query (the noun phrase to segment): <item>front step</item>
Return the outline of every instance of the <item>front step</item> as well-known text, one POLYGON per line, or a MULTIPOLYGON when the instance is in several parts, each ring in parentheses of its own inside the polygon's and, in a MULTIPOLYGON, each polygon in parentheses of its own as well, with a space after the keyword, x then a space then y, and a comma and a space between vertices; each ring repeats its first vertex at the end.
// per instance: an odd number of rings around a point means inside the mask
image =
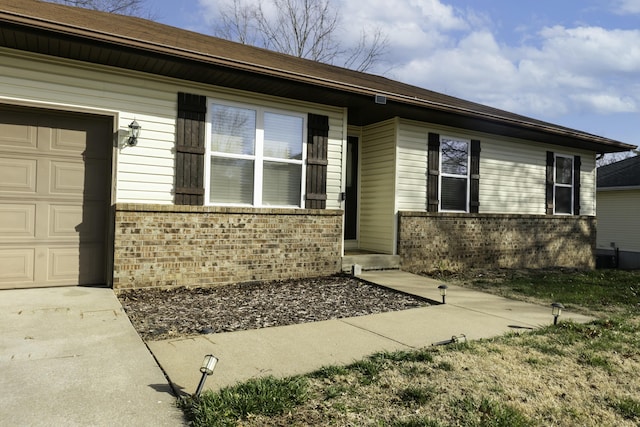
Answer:
POLYGON ((358 265, 361 266, 362 271, 371 270, 396 270, 400 269, 400 257, 397 255, 373 254, 366 254, 362 255, 347 255, 342 257, 342 271, 344 272, 351 273, 354 265, 358 265))

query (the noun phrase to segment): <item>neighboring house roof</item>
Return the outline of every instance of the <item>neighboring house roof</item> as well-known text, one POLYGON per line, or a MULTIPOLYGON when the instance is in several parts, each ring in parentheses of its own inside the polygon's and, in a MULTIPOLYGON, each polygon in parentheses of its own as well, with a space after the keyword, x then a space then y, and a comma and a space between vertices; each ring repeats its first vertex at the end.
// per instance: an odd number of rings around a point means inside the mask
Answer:
POLYGON ((597 188, 602 189, 618 187, 621 188, 625 187, 640 188, 640 156, 634 156, 618 162, 599 167, 597 171, 598 176, 597 181, 597 188))
POLYGON ((140 18, 112 14, 32 0, 0 0, 0 46, 204 83, 252 91, 271 95, 349 108, 349 124, 364 125, 395 117, 400 117, 530 140, 536 140, 599 152, 626 151, 636 147, 622 142, 545 122, 381 77, 307 60, 176 28, 140 18), (385 105, 374 104, 374 95, 384 95, 388 101, 385 105))

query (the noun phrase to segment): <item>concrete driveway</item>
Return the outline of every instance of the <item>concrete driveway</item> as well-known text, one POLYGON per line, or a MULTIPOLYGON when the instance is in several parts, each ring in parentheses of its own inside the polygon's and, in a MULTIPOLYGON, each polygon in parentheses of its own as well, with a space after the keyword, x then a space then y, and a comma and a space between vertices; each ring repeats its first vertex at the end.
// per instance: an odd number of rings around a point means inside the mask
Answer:
POLYGON ((0 290, 0 382, 2 389, 0 396, 0 426, 178 426, 185 425, 181 411, 175 405, 175 399, 165 377, 151 354, 134 329, 111 289, 83 287, 0 290))

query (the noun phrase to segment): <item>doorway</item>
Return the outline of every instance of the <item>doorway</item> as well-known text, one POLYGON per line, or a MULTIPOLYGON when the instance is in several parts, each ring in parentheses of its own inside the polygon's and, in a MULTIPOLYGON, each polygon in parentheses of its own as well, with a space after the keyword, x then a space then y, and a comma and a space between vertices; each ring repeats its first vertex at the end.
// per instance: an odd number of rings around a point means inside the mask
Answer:
POLYGON ((359 141, 358 137, 348 136, 347 141, 346 168, 345 173, 345 216, 344 237, 345 241, 350 241, 356 244, 351 246, 357 247, 358 233, 358 189, 359 141))

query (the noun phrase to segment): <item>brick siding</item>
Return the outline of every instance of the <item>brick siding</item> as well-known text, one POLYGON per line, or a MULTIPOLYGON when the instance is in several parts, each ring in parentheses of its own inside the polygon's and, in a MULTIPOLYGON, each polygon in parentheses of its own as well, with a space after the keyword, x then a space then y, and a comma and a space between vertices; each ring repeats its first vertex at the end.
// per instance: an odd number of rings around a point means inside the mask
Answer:
POLYGON ((590 269, 595 268, 595 256, 596 218, 587 216, 563 216, 467 214, 400 212, 398 216, 399 225, 398 251, 403 269, 414 272, 425 272, 437 270, 457 271, 467 268, 525 268, 570 267, 590 269))
POLYGON ((270 209, 118 204, 115 213, 114 268, 113 287, 119 289, 152 287, 207 286, 253 281, 322 276, 339 272, 341 264, 342 210, 270 209))

